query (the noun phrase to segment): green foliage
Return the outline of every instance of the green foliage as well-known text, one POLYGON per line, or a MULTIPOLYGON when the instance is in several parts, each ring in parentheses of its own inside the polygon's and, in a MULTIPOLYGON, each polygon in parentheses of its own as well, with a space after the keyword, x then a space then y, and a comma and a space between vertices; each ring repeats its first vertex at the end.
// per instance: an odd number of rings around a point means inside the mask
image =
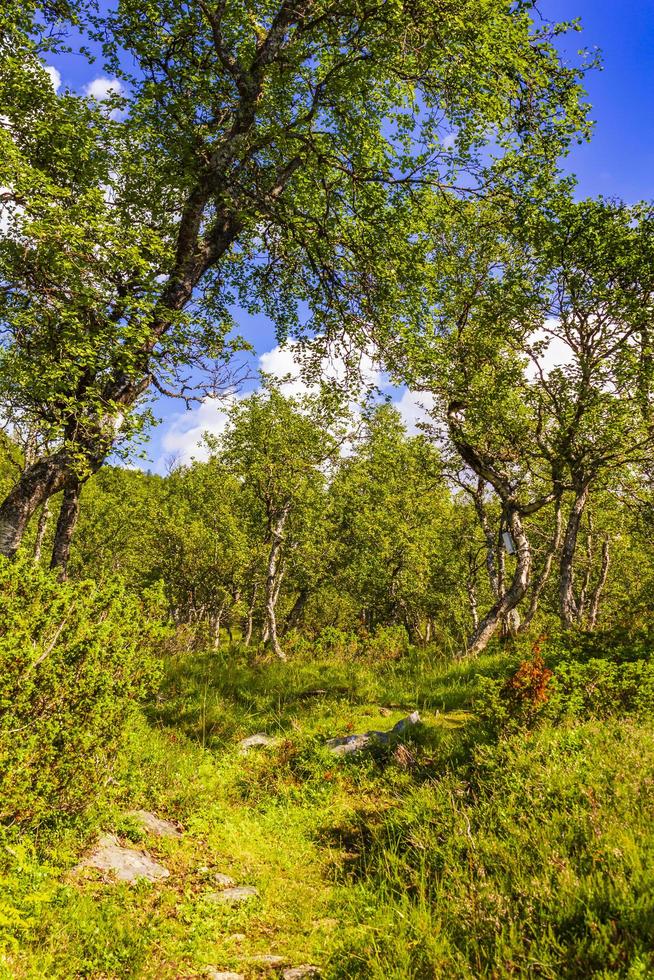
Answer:
POLYGON ((0 822, 30 824, 56 821, 87 810, 106 783, 112 756, 121 739, 126 720, 137 702, 152 689, 157 675, 152 647, 162 636, 156 620, 148 620, 148 610, 116 583, 100 587, 90 582, 62 584, 27 560, 12 564, 4 560, 0 565, 0 658, 2 682, 0 701, 0 822))
POLYGON ((654 735, 650 718, 616 717, 543 721, 534 733, 522 730, 498 739, 466 711, 485 676, 506 684, 507 658, 482 656, 474 665, 412 655, 394 661, 390 647, 384 662, 320 660, 310 650, 286 663, 258 664, 239 651, 180 654, 169 661, 163 695, 151 709, 151 726, 134 717, 116 769, 115 805, 101 826, 158 856, 171 870, 171 877, 153 887, 61 882, 63 871, 76 861, 74 842, 51 835, 38 854, 26 840, 21 848, 7 835, 1 843, 3 887, 2 965, 8 977, 102 976, 120 980, 201 975, 207 966, 248 973, 255 955, 274 953, 294 964, 314 962, 327 980, 474 977, 644 978, 652 973, 652 780, 654 776, 654 735), (326 753, 322 743, 333 734, 388 728, 411 707, 420 707, 424 723, 403 745, 341 761, 326 753), (142 806, 181 821, 186 831, 179 842, 145 838, 125 811, 142 806), (234 910, 210 901, 217 870, 260 889, 258 902, 234 910), (256 730, 277 736, 277 745, 242 756, 237 741, 256 730))

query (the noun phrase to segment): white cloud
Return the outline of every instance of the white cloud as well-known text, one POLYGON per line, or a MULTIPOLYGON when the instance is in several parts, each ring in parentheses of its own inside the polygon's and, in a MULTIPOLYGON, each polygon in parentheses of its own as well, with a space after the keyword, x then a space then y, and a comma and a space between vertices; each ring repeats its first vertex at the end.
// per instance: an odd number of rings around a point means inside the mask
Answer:
POLYGON ((86 95, 100 102, 105 101, 111 96, 122 92, 122 84, 117 80, 101 76, 96 78, 86 86, 85 91, 86 95))
POLYGON ((418 423, 430 421, 429 411, 434 405, 434 397, 430 393, 424 392, 416 393, 407 389, 402 394, 398 401, 393 403, 399 412, 409 435, 415 435, 420 431, 418 423))
MULTIPOLYGON (((278 345, 270 351, 263 353, 259 359, 259 369, 283 382, 282 389, 288 396, 297 396, 308 393, 312 389, 303 376, 301 356, 297 345, 289 344, 284 346, 278 345)), ((363 353, 355 367, 362 388, 381 387, 383 383, 382 373, 369 354, 363 353)), ((325 382, 340 384, 346 380, 347 370, 344 360, 336 353, 331 353, 321 360, 321 378, 325 382)))
POLYGON ((559 321, 555 318, 545 321, 542 328, 536 331, 530 336, 531 345, 538 345, 538 353, 532 351, 532 358, 525 371, 527 379, 532 381, 537 378, 540 370, 546 377, 554 368, 567 366, 574 360, 574 352, 561 334, 559 321))
MULTIPOLYGON (((227 425, 227 413, 236 400, 247 397, 247 391, 221 399, 207 398, 195 409, 182 411, 175 415, 167 425, 161 443, 165 455, 174 457, 183 465, 194 459, 207 460, 209 453, 203 442, 204 434, 220 435, 227 425)), ((418 423, 429 419, 429 410, 433 405, 433 397, 429 394, 389 388, 383 376, 371 358, 364 354, 358 369, 365 384, 382 388, 400 397, 394 402, 410 435, 419 432, 418 423)), ((297 397, 311 392, 312 388, 303 377, 297 347, 291 344, 284 346, 279 345, 259 356, 259 370, 281 381, 281 389, 287 396, 297 397)), ((330 357, 322 361, 322 379, 341 382, 346 374, 343 362, 337 357, 330 357)), ((354 401, 350 406, 355 415, 359 407, 354 401)))
POLYGON ((53 88, 57 93, 61 86, 61 82, 62 82, 60 73, 54 66, 48 65, 44 65, 44 71, 48 74, 53 88))
POLYGON ((203 440, 204 434, 219 435, 224 431, 227 421, 227 412, 236 398, 243 395, 219 399, 207 397, 195 410, 181 412, 174 416, 162 440, 162 446, 166 453, 175 456, 183 465, 195 460, 206 460, 210 454, 203 440))

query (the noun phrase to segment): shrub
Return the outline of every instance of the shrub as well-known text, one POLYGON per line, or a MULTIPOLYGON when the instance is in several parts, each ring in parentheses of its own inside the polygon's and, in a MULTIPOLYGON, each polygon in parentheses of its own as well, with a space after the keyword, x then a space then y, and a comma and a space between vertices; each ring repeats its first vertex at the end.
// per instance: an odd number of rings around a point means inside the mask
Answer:
POLYGON ((0 821, 4 823, 36 824, 60 816, 81 813, 94 801, 110 770, 110 762, 132 707, 151 689, 157 674, 153 649, 162 629, 151 616, 153 610, 127 594, 119 582, 99 586, 91 582, 62 583, 27 559, 13 563, 2 560, 0 566, 0 821))
POLYGON ((603 718, 628 714, 644 717, 654 715, 654 662, 648 659, 629 662, 620 662, 597 658, 581 663, 571 661, 558 664, 554 674, 551 699, 547 714, 554 718, 569 716, 584 718, 596 717, 603 718))
POLYGON ((387 626, 380 626, 375 630, 374 634, 366 639, 364 646, 366 657, 374 662, 389 660, 396 660, 409 653, 412 649, 406 627, 396 624, 387 626))

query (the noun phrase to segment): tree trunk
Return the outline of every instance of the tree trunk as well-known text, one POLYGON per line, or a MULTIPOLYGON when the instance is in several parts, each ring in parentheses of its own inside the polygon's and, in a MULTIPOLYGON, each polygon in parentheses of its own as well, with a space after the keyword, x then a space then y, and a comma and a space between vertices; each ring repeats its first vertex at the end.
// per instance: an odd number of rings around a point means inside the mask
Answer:
POLYGON ((584 511, 588 500, 589 484, 584 484, 577 494, 569 514, 563 544, 560 564, 559 607, 561 622, 565 629, 569 629, 578 621, 579 610, 574 591, 574 563, 580 526, 584 511))
POLYGON ((288 632, 296 627, 300 621, 310 595, 309 588, 303 587, 300 591, 287 617, 282 630, 282 635, 286 635, 288 632))
POLYGON ((279 642, 275 609, 277 603, 281 583, 280 568, 280 561, 282 553, 283 533, 287 518, 290 511, 291 504, 288 502, 271 528, 271 543, 267 568, 266 587, 266 631, 267 635, 264 642, 269 643, 275 655, 281 660, 285 660, 286 656, 279 642))
POLYGON ((79 511, 81 491, 81 484, 78 480, 67 486, 64 490, 62 503, 56 527, 50 568, 59 571, 59 576, 64 581, 67 577, 67 568, 70 555, 70 550, 73 536, 79 515, 79 511))
POLYGON ((27 467, 0 506, 0 555, 11 558, 15 555, 20 545, 29 522, 35 512, 52 495, 63 489, 69 474, 67 457, 62 452, 49 457, 40 459, 27 467))
POLYGON ((556 503, 554 532, 547 550, 540 573, 534 583, 531 593, 529 606, 518 632, 523 634, 529 628, 536 614, 542 593, 550 577, 554 560, 561 544, 562 529, 561 510, 561 499, 559 498, 556 503))
POLYGON ((225 608, 225 602, 220 607, 218 611, 213 614, 210 618, 212 637, 213 650, 220 650, 220 632, 222 619, 225 608))
POLYGON ((477 630, 479 625, 479 620, 477 596, 475 585, 473 580, 469 579, 467 583, 467 589, 470 612, 473 626, 473 632, 477 630))
POLYGON ((42 506, 37 529, 37 533, 34 548, 34 561, 40 562, 42 553, 43 545, 51 512, 50 511, 49 500, 45 500, 42 506))
POLYGON ((602 547, 602 559, 599 578, 591 597, 588 618, 588 628, 592 630, 596 627, 599 609, 600 600, 607 580, 610 564, 610 543, 608 535, 604 540, 602 547))
POLYGON ((500 596, 489 612, 481 621, 469 640, 466 653, 469 657, 483 651, 502 623, 517 606, 526 593, 529 583, 532 563, 531 548, 519 515, 516 511, 510 511, 507 516, 507 526, 511 533, 516 546, 516 567, 510 587, 500 596))
POLYGON ((492 594, 497 598, 500 592, 498 569, 496 562, 496 542, 484 504, 484 491, 486 484, 483 478, 479 478, 476 489, 472 495, 478 519, 485 541, 485 560, 489 582, 492 594))

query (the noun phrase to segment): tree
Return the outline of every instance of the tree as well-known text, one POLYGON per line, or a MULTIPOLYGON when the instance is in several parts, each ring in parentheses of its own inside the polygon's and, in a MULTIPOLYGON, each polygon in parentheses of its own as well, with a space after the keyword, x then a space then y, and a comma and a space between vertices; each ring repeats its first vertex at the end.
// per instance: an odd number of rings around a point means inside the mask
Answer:
POLYGON ((441 269, 432 277, 431 310, 420 331, 390 339, 386 362, 402 380, 435 396, 435 434, 447 437, 464 470, 475 474, 471 490, 484 529, 496 600, 471 637, 467 649, 477 653, 532 591, 527 621, 531 621, 560 547, 561 617, 566 627, 574 621, 571 576, 580 524, 592 484, 605 487, 608 477, 642 464, 652 445, 648 325, 651 318, 651 221, 649 208, 632 208, 600 202, 574 204, 562 197, 546 221, 534 211, 528 222, 513 227, 484 204, 464 208, 448 229, 447 249, 458 256, 446 278, 441 269), (551 536, 535 578, 529 527, 545 509, 552 509, 551 536), (539 359, 552 336, 566 342, 567 362, 550 370, 539 359), (486 527, 485 496, 489 490, 500 504, 500 525, 495 535, 486 527), (515 555, 511 579, 502 585, 501 551, 494 548, 506 531, 505 547, 515 555), (565 529, 560 524, 569 494, 573 496, 565 511, 565 529))
POLYGON ((381 625, 403 624, 413 641, 425 643, 437 631, 442 636, 458 618, 456 610, 463 605, 461 590, 462 573, 461 544, 453 530, 454 509, 438 452, 422 437, 408 437, 396 408, 384 404, 369 411, 362 436, 353 453, 344 460, 331 488, 333 531, 340 551, 333 565, 339 590, 348 594, 363 626, 370 631, 381 625))
POLYGON ((240 479, 242 492, 248 501, 247 510, 260 512, 263 542, 268 550, 265 571, 265 624, 264 639, 279 659, 285 658, 278 635, 276 610, 288 559, 301 542, 323 496, 329 464, 336 459, 345 434, 342 409, 339 402, 325 393, 297 398, 286 397, 270 384, 264 390, 236 403, 230 412, 227 429, 220 439, 207 439, 216 456, 240 479))
POLYGON ((524 171, 542 185, 556 156, 584 126, 576 69, 563 67, 551 40, 564 27, 534 25, 532 2, 461 0, 444 10, 423 4, 304 0, 249 3, 121 0, 117 8, 99 13, 80 2, 77 20, 104 49, 106 65, 124 86, 104 107, 71 93, 56 98, 39 66, 40 44, 41 4, 26 8, 10 45, 0 48, 1 180, 11 215, 0 249, 0 326, 4 340, 2 398, 22 417, 46 430, 53 449, 32 463, 0 506, 0 554, 14 554, 31 517, 49 496, 87 478, 141 423, 137 409, 150 387, 193 397, 192 368, 229 359, 232 302, 266 308, 282 333, 297 327, 306 301, 316 327, 345 331, 359 344, 359 328, 391 309, 399 278, 387 270, 393 235, 411 242, 403 204, 422 183, 438 187, 444 204, 488 189, 493 177, 504 193, 520 192, 524 171), (492 134, 498 158, 490 170, 484 148, 492 134))

